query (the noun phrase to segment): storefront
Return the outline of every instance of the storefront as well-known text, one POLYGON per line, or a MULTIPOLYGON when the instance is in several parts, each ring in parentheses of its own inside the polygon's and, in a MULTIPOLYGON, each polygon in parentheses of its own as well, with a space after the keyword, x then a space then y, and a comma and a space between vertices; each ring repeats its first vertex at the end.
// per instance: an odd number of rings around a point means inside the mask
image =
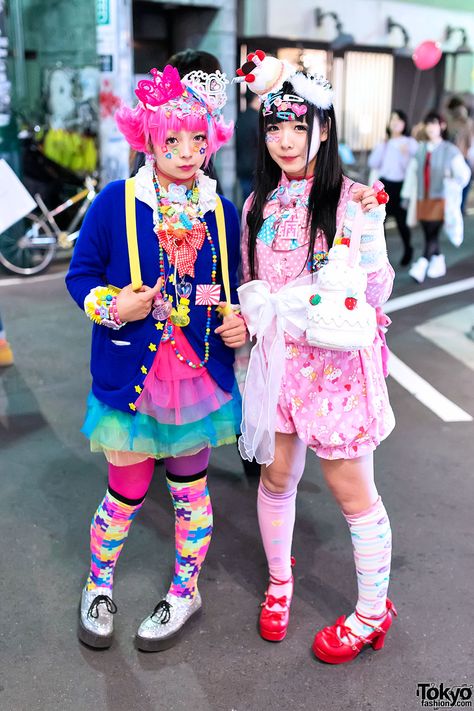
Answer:
MULTIPOLYGON (((468 11, 468 0, 441 3, 435 8, 403 0, 386 3, 369 0, 334 0, 330 3, 322 1, 317 8, 311 0, 298 0, 298 12, 288 12, 286 0, 272 0, 258 6, 248 1, 242 3, 239 45, 241 59, 250 51, 259 48, 313 71, 324 74, 333 84, 336 94, 335 104, 340 136, 355 151, 366 152, 384 137, 387 120, 392 107, 403 109, 409 116, 412 123, 419 121, 428 109, 443 106, 447 96, 457 92, 468 97, 473 88, 473 53, 466 40, 460 45, 462 31, 474 44, 474 15, 468 11), (412 60, 413 49, 424 40, 439 41, 444 52, 440 60, 431 70, 419 71, 412 60), (388 13, 400 20, 394 24, 388 13), (448 26, 456 31, 448 37, 448 26)), ((245 108, 245 100, 242 94, 239 109, 245 108)))

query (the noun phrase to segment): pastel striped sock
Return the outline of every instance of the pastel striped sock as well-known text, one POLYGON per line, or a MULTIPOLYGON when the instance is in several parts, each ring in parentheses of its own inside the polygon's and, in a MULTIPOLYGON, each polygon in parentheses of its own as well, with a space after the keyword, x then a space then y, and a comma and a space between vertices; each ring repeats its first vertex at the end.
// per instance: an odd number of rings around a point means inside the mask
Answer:
MULTIPOLYGON (((384 615, 386 608, 386 601, 390 575, 391 559, 391 531, 389 519, 380 496, 375 503, 368 509, 356 515, 344 515, 349 526, 353 545, 358 584, 358 598, 356 610, 359 615, 366 618, 377 617, 384 615)), ((371 627, 362 623, 354 613, 347 618, 345 624, 353 630, 355 634, 365 636, 373 631, 371 627)))
POLYGON ((90 533, 91 565, 90 571, 86 586, 87 590, 91 590, 100 587, 112 589, 115 566, 126 539, 132 522, 142 505, 143 501, 135 505, 125 503, 115 498, 108 489, 103 500, 92 518, 90 533))
POLYGON ((211 502, 207 485, 207 475, 193 481, 181 481, 171 480, 167 475, 167 483, 173 502, 175 513, 175 540, 176 552, 174 577, 168 593, 181 598, 193 599, 197 591, 197 582, 200 571, 208 550, 213 530, 213 518, 211 502))

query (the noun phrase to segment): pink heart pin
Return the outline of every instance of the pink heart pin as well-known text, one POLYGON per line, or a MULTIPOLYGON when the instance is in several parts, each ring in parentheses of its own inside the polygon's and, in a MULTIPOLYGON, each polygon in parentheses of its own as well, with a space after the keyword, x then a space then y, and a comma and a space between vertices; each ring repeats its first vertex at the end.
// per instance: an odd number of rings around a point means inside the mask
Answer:
POLYGON ((295 115, 298 116, 302 116, 307 113, 307 106, 303 104, 291 104, 291 108, 295 115))

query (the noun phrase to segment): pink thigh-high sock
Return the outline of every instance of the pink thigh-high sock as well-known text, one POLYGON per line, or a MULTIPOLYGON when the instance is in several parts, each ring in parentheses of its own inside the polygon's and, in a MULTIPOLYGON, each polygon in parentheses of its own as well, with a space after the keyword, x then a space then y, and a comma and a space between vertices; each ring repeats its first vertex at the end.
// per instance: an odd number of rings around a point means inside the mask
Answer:
POLYGON ((289 491, 282 493, 274 493, 268 490, 260 480, 258 491, 257 506, 258 518, 262 540, 268 563, 270 576, 278 580, 287 580, 291 575, 291 552, 295 515, 296 487, 289 491))
POLYGON ((143 498, 146 494, 150 485, 153 476, 155 463, 155 459, 149 458, 136 464, 124 466, 117 466, 109 463, 108 468, 108 481, 109 491, 119 495, 125 499, 136 501, 143 498))

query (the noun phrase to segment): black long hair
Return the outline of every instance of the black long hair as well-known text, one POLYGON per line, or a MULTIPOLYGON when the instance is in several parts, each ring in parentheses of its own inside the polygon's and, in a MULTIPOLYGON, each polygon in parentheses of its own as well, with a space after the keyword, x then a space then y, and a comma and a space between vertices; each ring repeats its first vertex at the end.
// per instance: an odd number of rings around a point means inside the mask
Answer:
MULTIPOLYGON (((313 253, 318 229, 324 232, 328 243, 331 247, 336 230, 336 212, 340 196, 343 176, 338 150, 338 142, 335 113, 332 106, 326 110, 320 109, 305 101, 307 111, 302 120, 308 124, 308 144, 307 164, 315 117, 319 128, 327 127, 328 139, 320 144, 315 165, 313 185, 309 196, 307 225, 310 229, 310 239, 307 260, 311 260, 313 253)), ((272 103, 270 113, 263 115, 260 111, 259 126, 259 139, 255 180, 255 189, 253 199, 247 215, 247 224, 249 229, 248 254, 251 278, 255 279, 257 275, 256 252, 257 235, 263 223, 263 210, 269 195, 277 186, 281 177, 281 169, 269 155, 265 140, 266 129, 269 124, 279 123, 282 119, 277 116, 278 108, 272 103)), ((285 82, 282 89, 283 94, 298 94, 290 82, 285 82)))
MULTIPOLYGON (((392 109, 389 122, 390 123, 391 118, 394 114, 397 115, 400 120, 404 122, 404 127, 402 133, 403 136, 410 136, 410 131, 408 121, 408 117, 406 113, 402 110, 398 109, 392 109)), ((391 132, 389 123, 386 128, 387 137, 391 138, 391 132)))
POLYGON ((448 140, 447 122, 444 116, 440 113, 434 110, 428 112, 425 116, 423 121, 425 124, 430 123, 438 123, 441 128, 441 138, 444 140, 448 140), (441 127, 444 123, 444 128, 441 127))

